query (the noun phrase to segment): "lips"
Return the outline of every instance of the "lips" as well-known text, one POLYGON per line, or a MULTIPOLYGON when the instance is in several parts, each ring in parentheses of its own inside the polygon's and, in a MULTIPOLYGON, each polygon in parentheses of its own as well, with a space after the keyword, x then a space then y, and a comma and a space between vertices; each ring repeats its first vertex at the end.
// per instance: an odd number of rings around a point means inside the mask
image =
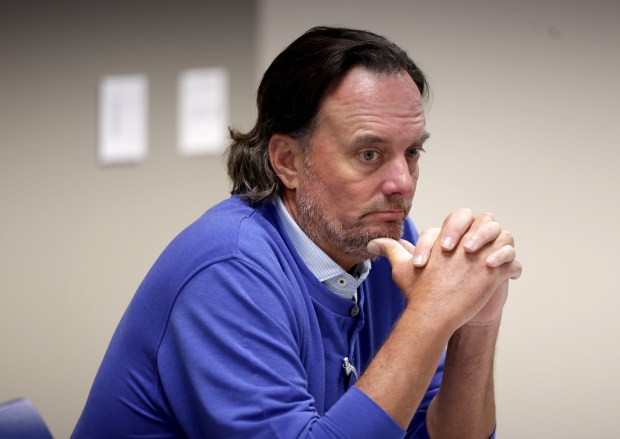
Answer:
POLYGON ((411 207, 411 200, 402 198, 391 197, 371 203, 367 208, 366 212, 360 218, 369 218, 375 221, 384 222, 400 222, 404 221, 411 207))
POLYGON ((366 217, 381 221, 404 221, 406 215, 403 210, 386 210, 382 211, 376 211, 367 213, 362 216, 366 217))

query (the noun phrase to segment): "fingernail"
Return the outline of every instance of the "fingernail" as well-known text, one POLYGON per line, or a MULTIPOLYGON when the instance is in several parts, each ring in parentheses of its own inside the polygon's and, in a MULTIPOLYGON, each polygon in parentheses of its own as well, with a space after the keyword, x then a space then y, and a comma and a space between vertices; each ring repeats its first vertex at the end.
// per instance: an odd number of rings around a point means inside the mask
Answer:
POLYGON ((422 255, 418 255, 414 257, 414 262, 413 260, 414 265, 422 265, 424 261, 424 257, 422 255))
POLYGON ((444 238, 443 236, 440 243, 442 248, 447 249, 452 249, 454 241, 452 237, 448 236, 445 236, 444 238))
POLYGON ((466 250, 475 250, 476 246, 476 237, 470 237, 464 244, 464 246, 466 250))
POLYGON ((379 255, 380 253, 380 249, 379 244, 373 241, 370 241, 367 245, 367 251, 370 253, 379 255))

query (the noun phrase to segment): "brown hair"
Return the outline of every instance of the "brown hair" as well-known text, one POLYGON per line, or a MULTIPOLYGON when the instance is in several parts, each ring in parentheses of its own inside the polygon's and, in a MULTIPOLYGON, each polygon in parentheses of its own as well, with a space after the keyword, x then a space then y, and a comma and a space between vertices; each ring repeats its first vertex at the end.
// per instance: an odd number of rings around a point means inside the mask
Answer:
POLYGON ((312 133, 321 101, 328 87, 354 67, 361 66, 373 72, 395 74, 404 71, 410 75, 424 97, 428 96, 428 87, 424 74, 409 57, 405 51, 384 37, 368 31, 337 27, 314 27, 305 32, 278 55, 264 74, 258 89, 257 98, 258 115, 256 124, 247 134, 231 129, 230 133, 233 140, 226 153, 228 173, 232 181, 232 193, 255 203, 273 199, 279 192, 281 183, 270 166, 268 144, 273 134, 278 133, 290 135, 306 145, 312 133))

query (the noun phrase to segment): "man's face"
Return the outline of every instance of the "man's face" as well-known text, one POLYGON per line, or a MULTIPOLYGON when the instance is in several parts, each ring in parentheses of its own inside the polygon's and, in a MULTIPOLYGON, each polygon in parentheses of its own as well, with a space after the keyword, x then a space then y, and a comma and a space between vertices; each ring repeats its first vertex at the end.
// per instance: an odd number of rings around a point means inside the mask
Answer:
POLYGON ((295 208, 293 214, 302 229, 333 259, 346 269, 371 256, 366 250, 367 242, 376 237, 401 238, 404 220, 409 212, 419 173, 418 161, 423 142, 428 136, 425 130, 423 102, 417 87, 408 74, 390 75, 373 73, 361 68, 355 68, 345 75, 343 79, 329 90, 321 106, 316 127, 304 156, 304 166, 295 195, 295 208))

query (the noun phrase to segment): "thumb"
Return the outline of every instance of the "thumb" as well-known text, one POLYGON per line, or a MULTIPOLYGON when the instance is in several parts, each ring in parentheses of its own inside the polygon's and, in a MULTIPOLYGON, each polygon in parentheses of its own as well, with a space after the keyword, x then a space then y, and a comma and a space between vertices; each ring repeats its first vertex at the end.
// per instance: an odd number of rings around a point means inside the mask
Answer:
POLYGON ((391 265, 394 266, 400 263, 406 262, 411 260, 413 256, 402 244, 395 240, 388 238, 377 238, 370 241, 367 246, 367 249, 370 253, 387 257, 391 265))

